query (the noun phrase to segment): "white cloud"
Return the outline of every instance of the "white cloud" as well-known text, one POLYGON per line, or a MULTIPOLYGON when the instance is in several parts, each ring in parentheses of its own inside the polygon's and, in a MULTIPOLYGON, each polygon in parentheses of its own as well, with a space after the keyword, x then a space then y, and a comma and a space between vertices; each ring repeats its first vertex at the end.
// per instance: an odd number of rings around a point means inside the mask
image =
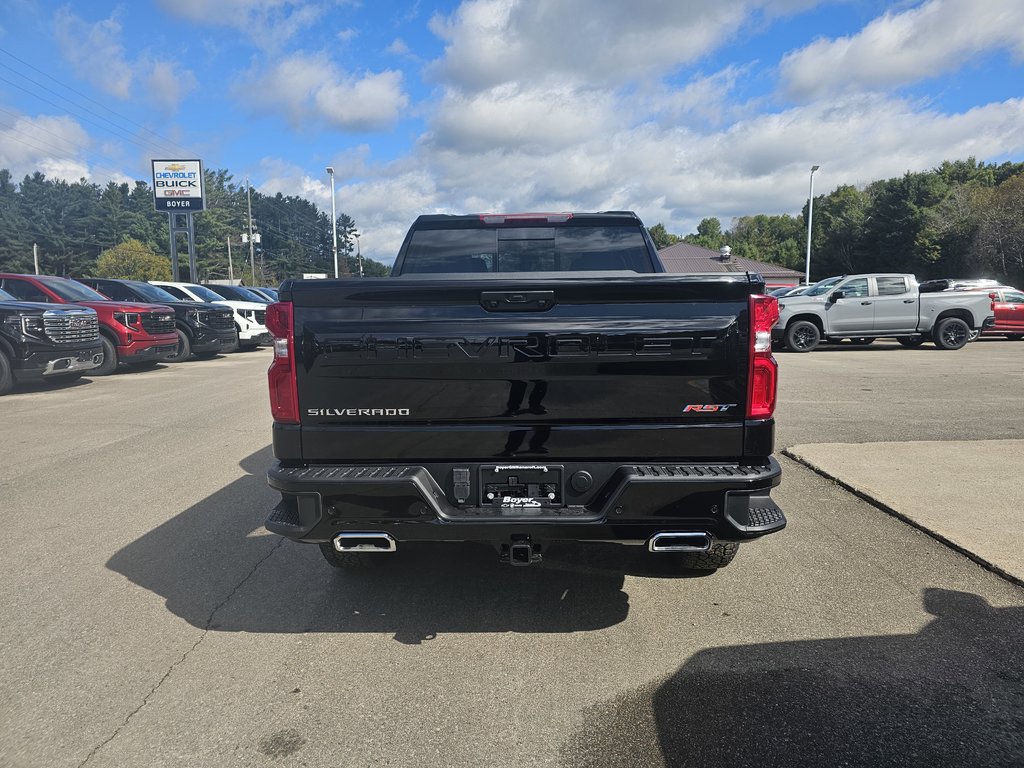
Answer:
POLYGON ((444 97, 431 120, 432 131, 431 143, 440 148, 455 148, 471 152, 485 152, 496 147, 511 149, 526 147, 549 150, 573 146, 614 129, 621 120, 614 95, 607 91, 579 91, 566 87, 525 87, 509 84, 467 96, 453 90, 444 97))
POLYGON ((727 228, 734 217, 756 213, 797 213, 805 202, 810 164, 821 164, 816 186, 823 191, 848 183, 858 184, 937 166, 942 160, 967 157, 992 158, 1024 153, 1024 98, 991 104, 954 115, 922 110, 917 103, 863 94, 736 120, 719 130, 697 131, 690 128, 646 123, 589 135, 572 147, 441 147, 424 139, 412 156, 382 166, 362 166, 362 177, 345 184, 346 175, 339 173, 338 207, 355 218, 363 234, 363 253, 390 264, 411 221, 422 212, 456 212, 633 209, 650 225, 662 221, 674 233, 692 232, 703 217, 717 216, 727 228))
POLYGON ((73 181, 84 178, 103 184, 110 180, 118 182, 130 181, 129 177, 120 171, 90 163, 89 159, 93 154, 93 142, 81 125, 67 115, 58 117, 43 115, 34 117, 19 115, 12 118, 5 117, 0 124, 0 168, 8 168, 16 182, 26 175, 39 171, 48 177, 73 181))
POLYGON ((146 78, 147 93, 150 99, 160 105, 165 113, 171 114, 177 110, 183 100, 197 85, 197 80, 191 71, 180 68, 176 63, 169 61, 154 61, 149 63, 149 72, 146 78))
POLYGON ((165 12, 198 24, 233 27, 247 35, 255 46, 266 49, 279 47, 303 30, 315 24, 323 15, 325 9, 321 4, 304 0, 215 0, 158 0, 158 4, 165 12))
POLYGON ((545 81, 597 84, 622 83, 642 77, 671 72, 683 64, 694 62, 738 33, 759 12, 771 5, 770 13, 790 12, 811 4, 810 0, 778 6, 766 0, 720 0, 711 4, 703 0, 637 0, 627 3, 594 3, 590 0, 555 0, 543 3, 529 3, 512 0, 465 0, 451 16, 435 16, 430 23, 431 30, 446 42, 444 57, 432 65, 431 72, 451 86, 469 90, 482 90, 513 81, 522 83, 545 81))
POLYGON ((250 70, 234 88, 236 97, 255 112, 284 112, 295 128, 309 128, 312 124, 325 123, 343 131, 363 131, 388 128, 395 122, 408 103, 408 98, 402 87, 402 73, 392 70, 356 76, 340 71, 325 53, 306 55, 300 53, 281 60, 268 70, 250 70))
POLYGON ((385 48, 385 52, 393 55, 402 56, 409 56, 411 51, 407 44, 400 38, 396 38, 385 48))
POLYGON ((130 95, 134 75, 131 66, 126 59, 121 40, 122 27, 116 16, 91 24, 72 13, 68 6, 57 10, 54 19, 54 28, 58 44, 65 59, 74 66, 82 77, 107 93, 121 99, 127 99, 130 95))
POLYGON ((958 70, 975 55, 1006 48, 1019 58, 1024 57, 1024 4, 1017 0, 986 0, 982 5, 974 0, 929 0, 919 6, 899 13, 888 12, 870 23, 855 35, 830 40, 820 39, 784 57, 780 66, 782 79, 788 93, 798 98, 812 98, 840 90, 875 89, 904 85, 958 70))
POLYGON ((57 10, 54 17, 55 35, 62 54, 84 79, 105 92, 122 100, 127 100, 139 91, 146 100, 157 104, 166 115, 176 111, 182 100, 198 84, 193 72, 173 61, 152 59, 146 54, 133 61, 128 58, 121 42, 122 27, 116 13, 109 18, 94 23, 90 23, 73 14, 68 6, 57 10))

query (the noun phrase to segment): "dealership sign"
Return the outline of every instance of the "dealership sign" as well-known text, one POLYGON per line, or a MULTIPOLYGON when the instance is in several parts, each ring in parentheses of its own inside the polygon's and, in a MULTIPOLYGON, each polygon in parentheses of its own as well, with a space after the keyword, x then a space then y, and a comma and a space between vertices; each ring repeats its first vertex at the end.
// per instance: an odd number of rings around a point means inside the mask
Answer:
POLYGON ((152 160, 152 166, 155 209, 159 211, 188 213, 204 210, 204 192, 202 164, 200 160, 152 160))

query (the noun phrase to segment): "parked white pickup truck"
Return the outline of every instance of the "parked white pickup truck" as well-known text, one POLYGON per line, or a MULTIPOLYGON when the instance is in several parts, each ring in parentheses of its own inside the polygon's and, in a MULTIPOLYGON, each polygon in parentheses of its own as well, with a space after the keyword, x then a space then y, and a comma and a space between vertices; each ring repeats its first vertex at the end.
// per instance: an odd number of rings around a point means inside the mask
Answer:
POLYGON ((820 281, 801 295, 780 299, 780 318, 773 331, 773 341, 782 343, 793 352, 810 352, 824 340, 836 342, 847 339, 856 344, 868 344, 879 337, 894 337, 905 347, 915 347, 930 339, 940 349, 959 349, 967 343, 974 331, 980 331, 994 322, 991 299, 986 291, 920 293, 915 276, 904 274, 862 274, 833 277, 820 281))

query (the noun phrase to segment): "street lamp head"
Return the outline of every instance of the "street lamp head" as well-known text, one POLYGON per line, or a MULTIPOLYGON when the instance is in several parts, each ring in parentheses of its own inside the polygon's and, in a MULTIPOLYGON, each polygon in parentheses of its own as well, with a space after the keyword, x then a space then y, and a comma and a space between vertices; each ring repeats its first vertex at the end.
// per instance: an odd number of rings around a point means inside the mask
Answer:
POLYGON ((812 173, 818 170, 821 167, 818 165, 814 165, 811 167, 811 171, 812 173))
POLYGON ((326 171, 329 175, 333 176, 334 174, 334 168, 331 166, 326 166, 326 171))

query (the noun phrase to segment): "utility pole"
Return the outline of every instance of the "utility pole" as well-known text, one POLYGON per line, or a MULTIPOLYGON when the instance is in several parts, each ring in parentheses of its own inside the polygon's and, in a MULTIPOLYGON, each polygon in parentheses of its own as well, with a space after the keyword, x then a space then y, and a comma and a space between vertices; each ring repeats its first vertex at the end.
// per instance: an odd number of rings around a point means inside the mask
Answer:
POLYGON ((38 251, 38 245, 35 243, 33 243, 33 253, 35 274, 38 275, 40 274, 39 268, 38 251))
POLYGON ((248 212, 248 235, 250 258, 250 262, 253 285, 256 281, 255 274, 254 247, 251 202, 251 190, 248 177, 246 177, 248 212))
POLYGON ((227 238, 227 245, 229 268, 229 279, 233 285, 233 267, 231 251, 231 240, 230 235, 227 238))
POLYGON ((821 167, 818 165, 813 165, 810 172, 809 191, 808 219, 806 257, 805 274, 805 284, 810 286, 811 237, 812 233, 813 201, 813 181, 814 173, 821 167))
POLYGON ((334 276, 337 280, 339 276, 337 233, 337 218, 336 213, 335 190, 334 168, 329 166, 325 169, 331 180, 332 225, 332 250, 334 266, 334 276))
POLYGON ((360 246, 360 233, 353 231, 353 235, 357 242, 357 255, 359 271, 359 277, 364 278, 363 262, 362 262, 360 246))

